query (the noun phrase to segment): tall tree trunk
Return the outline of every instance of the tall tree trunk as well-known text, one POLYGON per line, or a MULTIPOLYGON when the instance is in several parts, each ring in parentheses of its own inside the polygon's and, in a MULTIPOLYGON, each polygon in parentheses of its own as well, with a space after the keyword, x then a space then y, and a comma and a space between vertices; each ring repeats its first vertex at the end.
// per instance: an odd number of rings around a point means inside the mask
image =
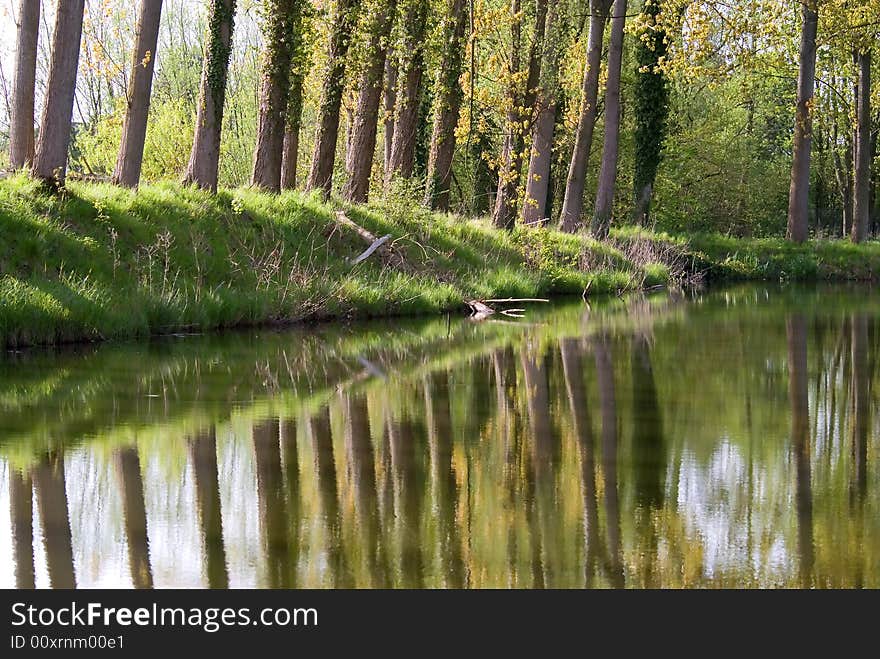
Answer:
POLYGON ((803 19, 800 48, 796 114, 794 130, 793 155, 788 206, 787 239, 797 243, 801 243, 808 239, 808 213, 810 170, 810 155, 812 126, 811 107, 814 91, 816 59, 816 39, 818 23, 818 12, 815 0, 807 0, 803 5, 803 19))
POLYGON ((859 313, 851 317, 851 340, 852 418, 851 427, 852 451, 855 482, 854 492, 859 500, 863 499, 867 492, 867 450, 869 429, 871 425, 870 416, 870 386, 871 382, 869 356, 869 320, 867 314, 859 313))
POLYGON ((792 429, 791 441, 795 457, 796 477, 796 505, 798 524, 798 551, 800 559, 801 587, 807 588, 811 586, 814 557, 813 536, 813 525, 808 398, 807 348, 807 333, 806 320, 802 314, 795 314, 787 319, 787 332, 789 375, 789 401, 791 409, 792 429))
POLYGON ((336 6, 336 11, 331 28, 328 53, 328 66, 324 76, 315 144, 310 173, 306 186, 309 190, 320 189, 325 199, 329 197, 331 191, 340 117, 340 109, 344 83, 347 54, 360 0, 339 0, 336 6))
POLYGON ((21 169, 33 161, 34 154, 34 126, 36 65, 40 9, 40 0, 20 0, 18 19, 15 78, 13 90, 10 123, 9 156, 11 170, 21 169))
POLYGON ((14 550, 16 589, 35 589, 35 577, 33 543, 33 514, 32 505, 33 495, 31 477, 14 468, 9 468, 10 476, 10 514, 12 525, 12 538, 14 550))
POLYGON ((276 419, 269 419, 254 425, 252 430, 260 521, 267 572, 267 585, 272 588, 289 588, 288 552, 287 514, 285 501, 280 440, 280 421, 276 419))
POLYGON ((138 452, 136 447, 130 446, 115 450, 116 468, 123 508, 126 539, 128 547, 129 567, 134 589, 148 589, 154 587, 149 557, 149 544, 143 483, 138 452))
MULTIPOLYGON (((668 41, 666 32, 658 22, 662 4, 658 1, 645 3, 641 12, 642 28, 636 41, 636 83, 634 92, 636 127, 635 135, 634 202, 633 218, 637 224, 644 225, 648 224, 652 196, 666 131, 669 92, 665 76, 658 66, 668 53, 668 41)), ((747 125, 751 128, 753 107, 750 103, 747 125)))
POLYGON ((301 117, 303 98, 303 77, 301 73, 297 72, 291 74, 293 78, 288 106, 288 115, 284 132, 281 177, 281 189, 294 189, 296 184, 299 149, 299 141, 301 126, 301 117))
POLYGON ((401 15, 407 17, 401 49, 397 53, 398 66, 396 100, 394 115, 394 131, 385 182, 388 186, 396 175, 407 180, 412 176, 414 163, 419 106, 422 84, 428 8, 428 0, 405 0, 401 5, 401 15))
POLYGON ((384 117, 383 121, 384 139, 383 171, 386 178, 389 177, 391 154, 393 144, 394 124, 394 110, 396 103, 398 70, 396 53, 386 53, 383 97, 384 101, 384 117))
POLYGON ((852 242, 857 243, 863 241, 867 236, 870 225, 870 173, 872 156, 871 149, 871 124, 870 103, 871 85, 870 81, 871 65, 871 51, 857 53, 858 73, 857 117, 856 126, 853 219, 851 237, 852 242))
POLYGON ((183 182, 211 191, 216 193, 218 182, 219 156, 224 103, 229 62, 232 46, 232 37, 236 0, 211 0, 208 21, 208 35, 203 63, 193 145, 183 182))
POLYGON ((296 187, 300 134, 302 120, 303 98, 303 84, 310 59, 309 44, 305 43, 307 12, 307 6, 303 0, 298 0, 295 13, 292 19, 291 69, 289 76, 290 87, 285 119, 285 130, 282 150, 281 189, 292 189, 296 187))
MULTIPOLYGON (((393 24, 396 7, 396 0, 377 0, 379 4, 378 10, 372 14, 368 28, 370 37, 367 49, 367 61, 359 82, 359 92, 352 135, 347 156, 346 166, 348 178, 343 191, 343 197, 348 201, 354 203, 366 203, 368 198, 370 178, 377 137, 378 117, 384 74, 388 66, 388 42, 393 24)), ((390 145, 386 134, 386 143, 390 145)))
POLYGON ((33 477, 37 503, 42 526, 44 544, 50 584, 53 589, 74 589, 76 584, 71 533, 63 456, 56 454, 45 455, 34 469, 33 477))
POLYGON ((559 61, 563 39, 561 28, 565 18, 557 15, 559 4, 556 0, 549 0, 544 29, 545 36, 541 62, 539 86, 535 101, 537 115, 532 132, 532 145, 526 182, 526 188, 522 211, 523 222, 535 222, 545 219, 551 169, 554 131, 557 111, 558 75, 559 61))
POLYGON ((46 86, 38 139, 32 169, 33 176, 53 188, 63 187, 66 174, 68 151, 71 134, 73 108, 83 22, 84 0, 58 0, 53 38, 48 80, 46 86))
POLYGON ((208 431, 199 434, 189 440, 188 446, 194 477, 200 533, 204 555, 207 584, 210 589, 228 588, 228 576, 222 526, 221 498, 220 500, 215 428, 211 427, 208 431))
POLYGON ((598 93, 600 66, 605 25, 611 6, 612 0, 590 0, 590 20, 586 62, 584 72, 581 99, 581 108, 567 181, 564 200, 560 220, 560 228, 567 232, 574 232, 578 227, 583 208, 583 199, 587 166, 592 145, 594 129, 598 111, 598 93))
POLYGON ((264 47, 261 70, 261 81, 257 133, 251 180, 251 185, 273 192, 281 191, 281 167, 289 90, 289 80, 291 67, 294 17, 297 0, 265 0, 264 35, 264 47))
POLYGON ((511 29, 510 74, 515 77, 511 81, 507 92, 509 108, 507 115, 505 133, 493 219, 495 226, 501 228, 512 229, 515 223, 517 202, 523 154, 524 132, 523 123, 531 120, 535 103, 535 90, 539 81, 541 52, 543 46, 547 7, 547 0, 536 0, 535 11, 535 24, 529 54, 526 85, 524 91, 516 80, 515 74, 519 73, 520 63, 519 55, 521 36, 520 0, 512 0, 511 13, 514 17, 511 29))
POLYGON ((465 0, 449 0, 449 8, 443 33, 444 52, 438 75, 434 122, 429 151, 426 184, 425 205, 434 210, 448 211, 450 186, 452 177, 452 165, 456 142, 455 131, 458 123, 463 94, 459 81, 463 68, 463 41, 468 13, 465 0))
POLYGON ((151 90, 162 5, 162 0, 141 0, 132 65, 131 81, 127 101, 127 108, 122 130, 122 137, 112 181, 116 184, 132 188, 137 187, 140 178, 151 95, 151 90))
POLYGON ((611 31, 609 39, 608 72, 605 97, 605 117, 603 151, 597 187, 596 204, 591 227, 592 234, 601 240, 607 237, 611 222, 617 172, 621 107, 620 97, 621 67, 623 50, 624 28, 626 18, 627 0, 615 0, 612 10, 611 31))

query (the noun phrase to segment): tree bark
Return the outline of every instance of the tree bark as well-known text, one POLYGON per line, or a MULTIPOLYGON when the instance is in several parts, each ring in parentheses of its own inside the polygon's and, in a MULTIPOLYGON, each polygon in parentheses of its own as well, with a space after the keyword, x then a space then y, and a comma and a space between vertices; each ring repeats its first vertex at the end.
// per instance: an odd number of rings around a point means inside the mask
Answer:
POLYGON ((801 243, 808 239, 808 215, 811 137, 812 130, 811 105, 814 93, 816 58, 816 39, 818 23, 818 15, 815 0, 809 0, 803 4, 803 19, 800 48, 797 99, 793 146, 793 155, 788 206, 787 239, 793 242, 801 243))
MULTIPOLYGON (((348 179, 343 191, 343 198, 352 203, 365 203, 368 199, 370 178, 377 137, 379 107, 382 94, 383 82, 388 64, 388 43, 396 9, 396 0, 382 0, 379 10, 375 14, 369 26, 370 40, 368 45, 367 62, 359 83, 359 95, 356 109, 353 129, 346 164, 348 179)), ((386 133, 387 150, 390 156, 390 142, 386 133)), ((390 108, 393 112, 393 101, 390 108)))
POLYGON ((136 188, 140 179, 151 94, 151 90, 162 5, 162 0, 141 0, 132 65, 131 84, 127 101, 127 109, 122 130, 122 138, 114 172, 112 178, 112 182, 125 187, 136 188))
POLYGON ((273 192, 281 191, 281 169, 286 118, 289 93, 289 81, 292 53, 292 29, 297 0, 266 0, 266 15, 263 29, 265 42, 263 56, 257 134, 251 180, 251 185, 273 192))
POLYGON ((871 85, 870 81, 871 67, 871 51, 857 53, 858 73, 857 117, 856 128, 854 189, 853 200, 853 218, 851 234, 851 242, 858 243, 866 239, 870 226, 870 173, 872 156, 871 149, 871 117, 870 103, 871 85))
POLYGON ((620 99, 621 92, 620 85, 623 48, 624 28, 626 18, 627 0, 615 0, 612 10, 611 32, 609 39, 608 74, 605 97, 605 118, 603 151, 597 188, 596 205, 591 227, 592 234, 601 240, 607 237, 611 221, 617 171, 620 125, 621 104, 620 99))
POLYGON ((557 114, 558 70, 562 36, 560 32, 561 17, 557 16, 558 2, 554 0, 549 0, 544 31, 545 36, 541 61, 540 86, 536 94, 536 108, 537 114, 532 133, 532 145, 526 182, 525 198, 522 209, 522 220, 527 223, 540 221, 546 217, 547 203, 551 169, 553 145, 553 137, 557 114))
POLYGON ((448 14, 444 31, 444 51, 438 75, 437 95, 433 128, 429 151, 424 205, 434 210, 448 211, 453 158, 456 144, 455 130, 458 123, 463 94, 459 81, 463 68, 463 41, 467 16, 467 8, 465 0, 450 0, 448 14))
POLYGON ((567 181, 563 206, 560 218, 560 228, 567 232, 574 232, 578 227, 583 208, 583 199, 587 166, 592 145, 594 129, 598 111, 597 105, 600 67, 605 24, 608 18, 612 0, 590 0, 590 21, 586 61, 583 80, 581 99, 581 109, 567 181))
POLYGON ((17 170, 23 168, 32 162, 34 155, 34 124, 36 65, 40 8, 40 0, 20 0, 19 6, 17 38, 15 79, 13 89, 10 124, 9 156, 11 170, 17 170))
POLYGON ((84 0, 58 0, 52 44, 51 58, 38 139, 32 169, 33 176, 53 188, 63 187, 65 179, 71 130, 73 108, 83 22, 84 0))
POLYGON ((328 68, 324 76, 315 144, 310 173, 306 186, 307 190, 320 189, 325 199, 329 198, 331 192, 340 117, 340 108, 344 84, 344 78, 347 55, 359 0, 339 0, 331 29, 328 54, 328 68))
MULTIPOLYGON (((540 76, 540 56, 543 45, 547 8, 547 0, 536 0, 535 13, 535 25, 529 53, 526 87, 524 91, 514 79, 508 87, 508 102, 510 106, 507 115, 507 123, 501 161, 494 213, 494 225, 499 228, 512 229, 515 223, 518 192, 522 165, 524 138, 523 122, 529 122, 533 115, 536 96, 535 92, 540 76)), ((510 74, 518 73, 520 64, 519 55, 521 32, 521 25, 518 19, 514 19, 512 27, 510 74)), ((512 0, 511 12, 514 17, 520 14, 520 0, 512 0)))
POLYGON ((216 193, 218 182, 219 156, 225 92, 232 44, 232 37, 236 0, 211 0, 208 22, 208 35, 205 54, 203 62, 194 138, 191 154, 183 180, 184 184, 194 185, 216 193))
POLYGON ((394 130, 385 183, 387 187, 395 176, 407 179, 411 177, 413 172, 418 115, 424 65, 424 46, 426 38, 427 15, 429 10, 427 0, 413 0, 402 4, 402 15, 407 17, 402 49, 398 53, 398 63, 396 101, 394 113, 394 130))

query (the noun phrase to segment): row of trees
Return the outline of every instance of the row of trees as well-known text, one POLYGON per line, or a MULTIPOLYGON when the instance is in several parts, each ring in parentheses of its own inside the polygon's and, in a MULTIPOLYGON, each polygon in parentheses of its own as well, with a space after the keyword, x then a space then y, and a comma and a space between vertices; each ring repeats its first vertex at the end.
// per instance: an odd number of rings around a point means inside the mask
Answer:
MULTIPOLYGON (((645 0, 637 9, 624 0, 508 0, 334 0, 262 0, 237 12, 259 12, 260 39, 250 183, 273 192, 301 185, 329 197, 335 187, 348 202, 366 203, 372 186, 387 191, 403 181, 418 189, 429 209, 490 213, 496 226, 511 228, 518 222, 541 224, 557 217, 561 230, 574 231, 586 223, 596 237, 606 237, 613 218, 627 213, 639 223, 648 223, 662 154, 688 150, 688 124, 696 113, 708 124, 721 102, 736 111, 729 121, 745 122, 737 137, 748 144, 740 163, 759 163, 764 150, 776 151, 768 161, 791 163, 787 235, 794 242, 807 239, 810 213, 819 229, 831 187, 838 189, 842 231, 858 242, 866 237, 872 222, 872 164, 877 148, 878 103, 871 103, 871 53, 880 25, 880 1, 808 0, 799 13, 780 0, 645 0), (780 96, 792 98, 762 112, 757 96, 773 77, 785 80, 780 96), (821 129, 835 174, 831 182, 824 166, 810 167, 816 128, 821 129), (312 155, 305 178, 297 176, 305 117, 313 130, 312 155), (601 152, 592 147, 597 126, 602 132, 601 152), (828 80, 820 76, 826 67, 838 73, 828 80), (769 135, 772 122, 789 126, 769 135)), ((15 83, 10 103, 9 156, 13 170, 29 164, 34 177, 62 186, 68 163, 81 40, 112 58, 108 34, 82 39, 85 0, 57 0, 38 139, 34 141, 34 105, 40 24, 40 0, 19 0, 15 83)), ((218 187, 228 80, 238 78, 243 64, 232 57, 236 0, 211 0, 207 9, 199 64, 200 78, 184 181, 212 191, 218 187)), ((155 67, 163 9, 162 0, 142 0, 123 78, 124 105, 112 181, 135 188, 141 176, 155 67)), ((703 178, 730 177, 728 162, 703 175, 704 162, 729 157, 723 153, 695 153, 687 163, 670 163, 669 198, 677 179, 692 173, 699 196, 703 178)), ((741 216, 750 212, 752 189, 729 212, 741 216)), ((761 184, 760 173, 742 170, 740 180, 761 184)), ((724 196, 736 195, 728 179, 724 196)))

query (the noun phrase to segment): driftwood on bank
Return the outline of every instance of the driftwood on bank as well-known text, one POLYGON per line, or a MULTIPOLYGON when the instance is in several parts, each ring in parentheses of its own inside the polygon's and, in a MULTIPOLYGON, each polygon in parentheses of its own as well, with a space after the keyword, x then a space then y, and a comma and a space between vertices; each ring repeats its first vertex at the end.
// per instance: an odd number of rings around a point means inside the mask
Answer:
POLYGON ((354 222, 341 210, 336 210, 337 223, 352 230, 366 242, 368 246, 362 253, 350 260, 350 264, 354 266, 366 260, 375 253, 382 261, 384 265, 403 271, 410 272, 414 270, 401 253, 395 250, 389 242, 392 237, 390 233, 379 238, 354 222))

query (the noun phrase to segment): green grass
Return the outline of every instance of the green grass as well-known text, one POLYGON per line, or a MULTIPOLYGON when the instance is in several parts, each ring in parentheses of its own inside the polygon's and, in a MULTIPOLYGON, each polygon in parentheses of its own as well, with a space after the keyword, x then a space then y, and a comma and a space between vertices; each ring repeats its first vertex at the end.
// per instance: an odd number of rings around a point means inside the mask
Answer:
POLYGON ((666 283, 688 268, 708 270, 711 276, 734 279, 872 278, 880 269, 880 246, 831 242, 795 247, 780 241, 742 241, 719 236, 699 236, 690 240, 618 228, 607 243, 550 230, 521 228, 509 233, 494 229, 489 222, 430 212, 397 196, 382 205, 351 207, 293 191, 274 196, 250 189, 221 190, 216 196, 169 182, 141 187, 137 193, 106 184, 71 182, 63 196, 51 195, 21 174, 0 181, 0 342, 8 347, 143 336, 153 334, 322 319, 423 314, 462 309, 468 299, 616 293, 666 283), (408 265, 404 270, 387 266, 375 255, 352 268, 350 261, 367 247, 363 239, 334 218, 341 207, 354 222, 378 236, 389 234, 408 265))
POLYGON ((23 175, 0 180, 0 339, 7 347, 142 336, 160 333, 333 318, 425 314, 462 308, 468 299, 578 294, 588 287, 591 295, 633 289, 662 275, 662 268, 635 265, 613 246, 552 231, 522 229, 509 233, 494 230, 488 222, 428 213, 416 205, 397 200, 384 206, 350 207, 293 191, 276 196, 249 189, 223 190, 215 195, 169 183, 144 186, 136 193, 107 184, 71 182, 63 196, 51 196, 23 175), (375 255, 353 268, 350 263, 367 245, 354 231, 334 220, 339 207, 356 223, 378 236, 389 234, 409 265, 403 271, 386 265, 375 255), (597 268, 581 267, 587 262, 604 264, 597 268))

